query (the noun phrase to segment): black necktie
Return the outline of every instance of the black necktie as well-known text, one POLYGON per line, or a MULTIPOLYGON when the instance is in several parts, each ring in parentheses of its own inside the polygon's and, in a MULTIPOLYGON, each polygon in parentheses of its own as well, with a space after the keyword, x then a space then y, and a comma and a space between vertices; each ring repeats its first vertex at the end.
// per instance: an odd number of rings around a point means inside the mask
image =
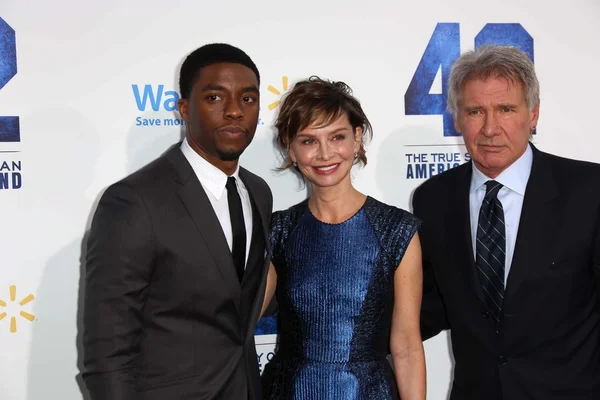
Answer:
POLYGON ((238 277, 241 283, 243 278, 245 267, 246 243, 246 231, 242 207, 241 200, 237 190, 236 181, 235 177, 228 177, 226 187, 227 191, 233 241, 232 246, 232 254, 238 277))
POLYGON ((504 293, 505 258, 506 241, 503 206, 496 196, 503 185, 495 181, 491 180, 486 182, 487 190, 480 209, 476 238, 476 263, 489 310, 498 323, 503 305, 504 293))

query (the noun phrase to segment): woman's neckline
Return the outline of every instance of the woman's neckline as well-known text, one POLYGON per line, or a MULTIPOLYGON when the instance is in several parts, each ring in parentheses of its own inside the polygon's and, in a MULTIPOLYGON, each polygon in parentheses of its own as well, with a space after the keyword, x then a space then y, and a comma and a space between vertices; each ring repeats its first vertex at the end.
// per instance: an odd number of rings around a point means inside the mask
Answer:
POLYGON ((311 217, 318 222, 325 225, 335 226, 342 225, 346 223, 354 218, 364 209, 366 205, 370 200, 370 196, 366 195, 364 201, 360 207, 352 214, 349 217, 342 221, 337 223, 332 223, 323 221, 315 216, 313 212, 310 209, 310 208, 307 201, 307 210, 311 217))

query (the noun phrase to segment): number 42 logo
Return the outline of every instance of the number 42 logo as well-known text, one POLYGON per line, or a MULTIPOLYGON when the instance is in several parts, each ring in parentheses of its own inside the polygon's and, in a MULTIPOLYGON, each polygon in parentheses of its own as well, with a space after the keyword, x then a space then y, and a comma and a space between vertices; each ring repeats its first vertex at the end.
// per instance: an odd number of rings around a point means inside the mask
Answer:
MULTIPOLYGON (((405 115, 443 115, 443 122, 444 136, 459 136, 454 127, 452 115, 446 111, 447 99, 447 87, 451 66, 460 54, 460 29, 458 23, 438 23, 433 33, 405 94, 405 115), (430 90, 437 74, 441 68, 442 94, 431 94, 430 90)), ((520 24, 512 23, 487 23, 475 38, 475 48, 485 44, 508 45, 518 47, 534 61, 534 42, 532 37, 520 24)))
MULTIPOLYGON (((15 33, 14 29, 7 24, 1 17, 0 20, 0 90, 17 74, 16 46, 15 33)), ((19 117, 15 116, 0 116, 0 142, 19 142, 20 138, 19 117)))

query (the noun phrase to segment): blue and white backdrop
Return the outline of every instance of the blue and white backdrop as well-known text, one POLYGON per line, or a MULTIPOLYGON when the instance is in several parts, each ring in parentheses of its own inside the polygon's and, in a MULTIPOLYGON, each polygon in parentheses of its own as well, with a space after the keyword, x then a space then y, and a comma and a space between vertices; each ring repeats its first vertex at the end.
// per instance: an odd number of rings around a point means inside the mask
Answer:
MULTIPOLYGON (((408 209, 413 189, 427 178, 469 160, 461 138, 453 131, 451 117, 444 113, 449 66, 462 51, 490 42, 520 45, 534 60, 541 84, 541 115, 534 141, 541 149, 565 156, 600 162, 598 127, 600 4, 597 0, 573 0, 568 4, 561 2, 509 0, 491 4, 468 0, 372 1, 193 1, 121 1, 83 2, 72 0, 1 0, 0 13, 0 399, 80 399, 86 396, 78 381, 78 316, 82 244, 99 196, 107 186, 158 156, 181 137, 181 120, 176 110, 178 69, 186 53, 208 42, 229 42, 250 53, 262 74, 260 125, 253 143, 242 157, 242 165, 265 178, 273 190, 276 210, 289 207, 307 195, 293 174, 273 172, 279 161, 273 145, 273 123, 281 96, 299 79, 315 74, 350 84, 374 125, 374 138, 368 147, 369 165, 353 172, 357 188, 387 203, 408 209)), ((444 333, 426 343, 429 399, 446 399, 452 375, 449 339, 444 333)), ((262 367, 269 361, 277 337, 264 320, 257 335, 257 349, 262 367)))

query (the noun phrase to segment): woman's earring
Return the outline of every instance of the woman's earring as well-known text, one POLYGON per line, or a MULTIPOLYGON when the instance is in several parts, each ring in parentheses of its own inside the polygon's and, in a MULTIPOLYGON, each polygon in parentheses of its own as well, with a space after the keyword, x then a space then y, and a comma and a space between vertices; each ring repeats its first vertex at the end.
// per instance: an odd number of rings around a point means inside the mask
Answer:
POLYGON ((354 158, 357 159, 359 155, 358 153, 354 153, 354 158))
POLYGON ((291 164, 295 167, 297 167, 297 163, 295 162, 294 162, 291 164))

